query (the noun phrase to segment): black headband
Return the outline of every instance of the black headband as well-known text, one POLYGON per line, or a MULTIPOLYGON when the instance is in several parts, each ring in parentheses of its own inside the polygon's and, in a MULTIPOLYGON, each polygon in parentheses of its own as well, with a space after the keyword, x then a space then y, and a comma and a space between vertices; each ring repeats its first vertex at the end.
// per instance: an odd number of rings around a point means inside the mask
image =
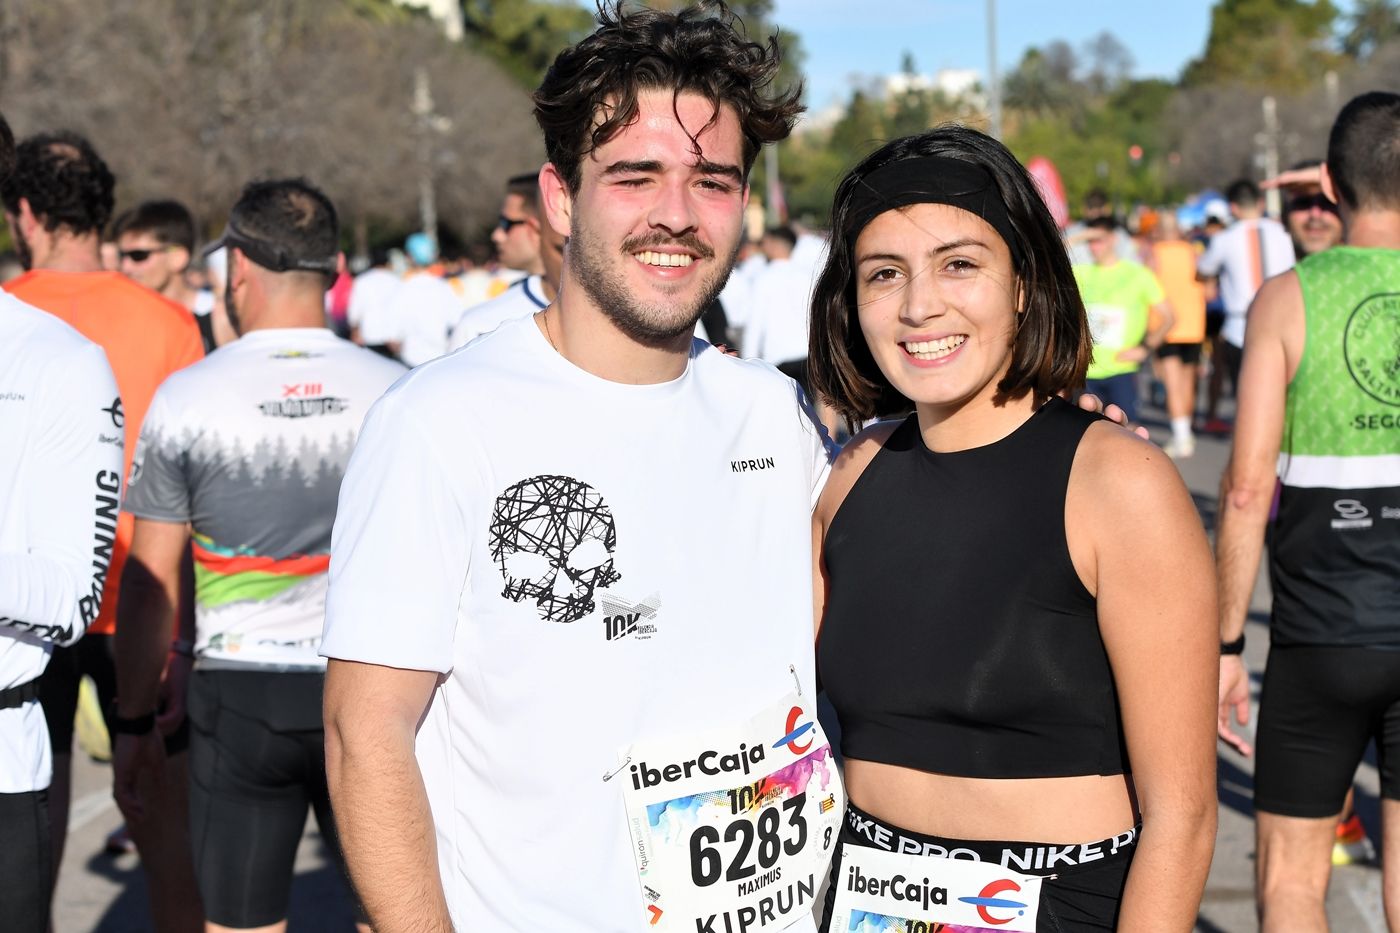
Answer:
POLYGON ((274 272, 300 271, 305 272, 317 272, 333 277, 338 273, 339 259, 337 254, 322 258, 295 257, 282 247, 253 237, 241 231, 230 221, 221 237, 205 249, 206 254, 222 247, 237 248, 255 264, 274 272))
POLYGON ((947 204, 975 214, 995 229, 1009 248, 1014 265, 1020 265, 1021 251, 999 190, 990 174, 980 166, 963 160, 936 156, 925 156, 892 162, 882 166, 860 180, 849 204, 844 231, 852 247, 861 230, 879 215, 893 209, 921 203, 947 204))

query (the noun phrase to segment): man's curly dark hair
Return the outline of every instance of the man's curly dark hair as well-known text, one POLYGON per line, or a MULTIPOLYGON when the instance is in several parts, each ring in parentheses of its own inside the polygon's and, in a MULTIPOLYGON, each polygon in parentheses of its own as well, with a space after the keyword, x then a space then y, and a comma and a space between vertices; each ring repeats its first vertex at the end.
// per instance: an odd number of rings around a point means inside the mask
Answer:
POLYGON ((675 13, 646 9, 626 10, 627 0, 600 0, 597 15, 599 27, 588 37, 559 53, 533 96, 535 117, 543 132, 547 156, 574 193, 580 188, 582 159, 637 119, 639 92, 658 89, 703 96, 716 106, 715 122, 720 105, 730 105, 737 114, 744 141, 744 170, 749 171, 762 145, 786 138, 802 109, 800 83, 786 92, 768 96, 779 66, 778 40, 770 35, 765 44, 748 40, 740 22, 721 0, 709 0, 675 13))
POLYGON ((13 170, 15 162, 15 144, 11 129, 3 114, 0 114, 0 183, 9 176, 13 170))
POLYGON ((113 211, 115 178, 106 164, 84 137, 69 131, 62 132, 36 135, 23 140, 17 148, 15 169, 0 185, 0 197, 7 212, 18 215, 20 199, 27 200, 34 215, 47 231, 65 228, 77 235, 104 229, 113 211))

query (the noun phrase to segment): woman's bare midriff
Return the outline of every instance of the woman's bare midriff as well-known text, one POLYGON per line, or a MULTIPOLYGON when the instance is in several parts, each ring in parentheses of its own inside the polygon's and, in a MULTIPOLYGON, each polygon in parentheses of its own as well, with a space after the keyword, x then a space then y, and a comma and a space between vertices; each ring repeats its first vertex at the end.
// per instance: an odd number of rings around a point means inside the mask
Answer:
POLYGON ((1067 844, 1105 839, 1137 824, 1130 778, 1124 775, 1015 779, 991 779, 958 777, 881 763, 846 759, 844 775, 848 798, 854 806, 889 824, 920 833, 956 839, 1037 842, 1067 844))

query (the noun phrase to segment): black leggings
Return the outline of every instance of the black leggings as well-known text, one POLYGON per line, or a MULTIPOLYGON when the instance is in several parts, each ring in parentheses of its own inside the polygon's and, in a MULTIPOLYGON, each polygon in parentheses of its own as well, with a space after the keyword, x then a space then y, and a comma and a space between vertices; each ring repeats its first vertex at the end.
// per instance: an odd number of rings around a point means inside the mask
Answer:
POLYGON ((190 768, 191 830, 197 878, 208 921, 238 929, 274 924, 286 918, 296 853, 310 806, 322 835, 339 868, 342 864, 327 788, 320 709, 323 675, 316 673, 198 671, 191 677, 189 710, 192 732, 190 768))
POLYGON ((1253 802, 1257 810, 1298 818, 1323 818, 1338 814, 1369 741, 1377 744, 1381 794, 1387 800, 1400 799, 1400 650, 1361 647, 1273 645, 1269 649, 1259 708, 1253 802))
POLYGON ((0 793, 0 885, 0 928, 18 933, 47 933, 53 876, 50 830, 46 790, 19 793, 0 793))
POLYGON ((1138 835, 1137 828, 1096 843, 1072 846, 1046 843, 954 840, 902 829, 879 820, 848 803, 840 839, 833 859, 821 930, 827 933, 840 877, 841 852, 846 845, 991 862, 1011 866, 1025 874, 1047 876, 1042 886, 1037 929, 1041 933, 1070 933, 1116 929, 1118 910, 1138 835))

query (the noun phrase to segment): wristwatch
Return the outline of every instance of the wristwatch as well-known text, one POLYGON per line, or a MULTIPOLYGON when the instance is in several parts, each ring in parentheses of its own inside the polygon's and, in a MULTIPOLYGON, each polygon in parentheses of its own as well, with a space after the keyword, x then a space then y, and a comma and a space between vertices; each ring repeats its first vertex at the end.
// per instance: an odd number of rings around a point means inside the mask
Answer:
POLYGON ((1220 652, 1222 656, 1227 655, 1241 655, 1245 646, 1245 637, 1243 633, 1234 641, 1226 642, 1222 641, 1220 647, 1220 652))

